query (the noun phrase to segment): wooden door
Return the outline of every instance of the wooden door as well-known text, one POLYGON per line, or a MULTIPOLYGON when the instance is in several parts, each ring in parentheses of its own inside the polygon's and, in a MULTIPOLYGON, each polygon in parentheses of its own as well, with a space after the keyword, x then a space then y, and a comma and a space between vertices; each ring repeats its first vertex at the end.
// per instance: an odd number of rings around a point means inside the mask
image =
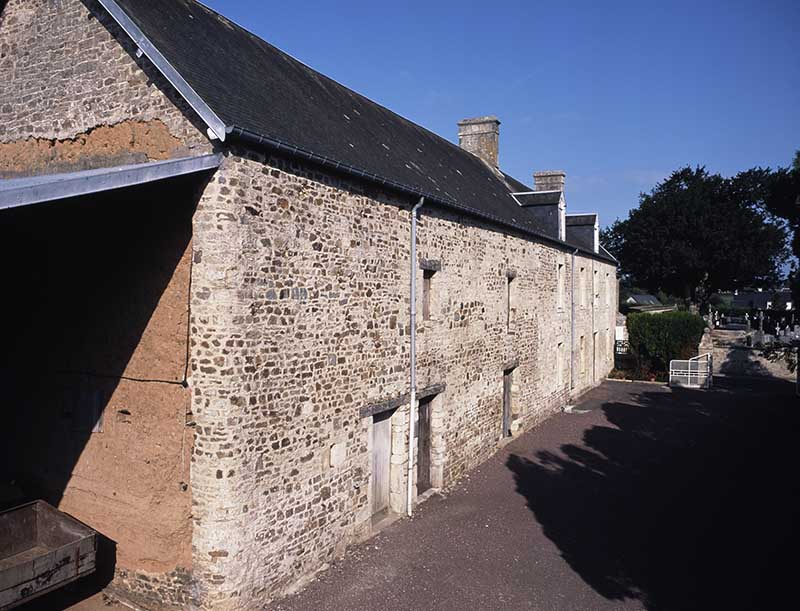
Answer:
POLYGON ((431 413, 432 401, 429 399, 420 401, 418 411, 417 444, 417 494, 421 494, 432 487, 431 478, 431 413))
POLYGON ((512 398, 511 393, 513 371, 509 370, 504 372, 503 381, 503 402, 502 425, 502 432, 504 437, 508 437, 511 436, 511 428, 512 398))
POLYGON ((372 436, 372 472, 371 476, 372 508, 373 516, 378 519, 382 517, 388 512, 390 503, 390 469, 391 447, 391 418, 392 412, 384 412, 373 417, 372 436))

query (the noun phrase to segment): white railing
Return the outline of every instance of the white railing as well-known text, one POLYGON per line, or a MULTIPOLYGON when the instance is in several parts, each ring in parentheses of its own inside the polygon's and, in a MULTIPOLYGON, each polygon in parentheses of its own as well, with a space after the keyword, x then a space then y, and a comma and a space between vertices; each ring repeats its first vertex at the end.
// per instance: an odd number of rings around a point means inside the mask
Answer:
POLYGON ((713 358, 710 352, 688 360, 670 360, 669 385, 674 386, 692 388, 711 388, 713 379, 713 358))

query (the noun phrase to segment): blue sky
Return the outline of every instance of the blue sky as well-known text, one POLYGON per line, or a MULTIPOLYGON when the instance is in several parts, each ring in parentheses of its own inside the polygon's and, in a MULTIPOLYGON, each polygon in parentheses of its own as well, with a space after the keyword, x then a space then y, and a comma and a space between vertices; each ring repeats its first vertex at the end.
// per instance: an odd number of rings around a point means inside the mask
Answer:
POLYGON ((567 173, 567 202, 571 212, 599 211, 604 226, 636 205, 639 195, 679 166, 699 164, 726 175, 755 166, 788 165, 800 142, 800 1, 619 2, 453 1, 403 2, 358 1, 277 3, 260 0, 205 0, 206 4, 319 71, 454 142, 457 119, 493 113, 501 119, 500 163, 504 170, 530 184, 533 170, 564 169, 567 173))

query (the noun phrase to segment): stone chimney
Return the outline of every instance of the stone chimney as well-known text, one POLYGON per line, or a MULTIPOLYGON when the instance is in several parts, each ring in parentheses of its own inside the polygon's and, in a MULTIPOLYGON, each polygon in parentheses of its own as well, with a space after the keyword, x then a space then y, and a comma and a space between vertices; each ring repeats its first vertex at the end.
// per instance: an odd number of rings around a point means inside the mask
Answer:
POLYGON ((564 191, 565 186, 566 172, 559 170, 550 170, 548 171, 542 171, 534 172, 534 189, 537 191, 564 191))
POLYGON ((477 118, 465 119, 458 122, 459 136, 459 146, 479 157, 494 168, 498 168, 499 140, 499 129, 500 121, 494 116, 486 116, 477 118))

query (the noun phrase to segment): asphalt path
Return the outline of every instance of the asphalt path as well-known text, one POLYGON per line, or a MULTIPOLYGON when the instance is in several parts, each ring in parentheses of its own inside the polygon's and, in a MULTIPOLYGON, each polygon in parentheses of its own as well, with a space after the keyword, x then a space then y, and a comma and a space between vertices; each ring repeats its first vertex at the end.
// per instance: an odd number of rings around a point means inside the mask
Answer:
POLYGON ((321 609, 352 610, 460 610, 466 609, 553 610, 657 609, 776 609, 794 607, 795 527, 798 516, 798 439, 800 404, 792 384, 781 380, 741 380, 720 378, 713 390, 672 390, 662 385, 607 381, 586 395, 573 413, 560 414, 512 442, 444 495, 433 497, 421 505, 412 519, 402 519, 363 544, 358 545, 299 593, 265 607, 282 611, 321 609))

